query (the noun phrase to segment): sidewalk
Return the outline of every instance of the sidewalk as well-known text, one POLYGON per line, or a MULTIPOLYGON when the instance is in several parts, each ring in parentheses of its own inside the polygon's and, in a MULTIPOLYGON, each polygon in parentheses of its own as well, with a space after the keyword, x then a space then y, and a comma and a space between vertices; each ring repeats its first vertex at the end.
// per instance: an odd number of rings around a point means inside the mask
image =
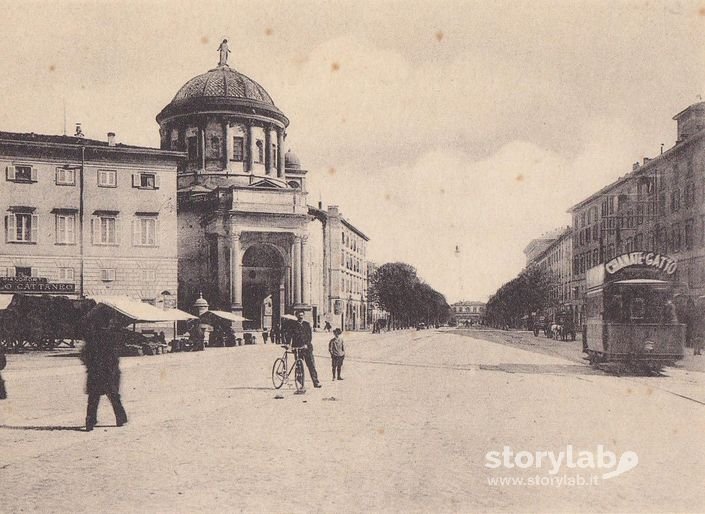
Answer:
MULTIPOLYGON (((580 337, 573 341, 561 341, 548 338, 541 334, 535 337, 531 331, 515 330, 502 330, 486 328, 468 328, 466 329, 452 329, 452 333, 469 336, 501 344, 513 346, 547 355, 558 356, 575 362, 586 363, 585 356, 582 351, 582 343, 580 337)), ((674 368, 695 372, 705 372, 705 354, 694 357, 692 348, 685 348, 684 358, 676 364, 674 368)))

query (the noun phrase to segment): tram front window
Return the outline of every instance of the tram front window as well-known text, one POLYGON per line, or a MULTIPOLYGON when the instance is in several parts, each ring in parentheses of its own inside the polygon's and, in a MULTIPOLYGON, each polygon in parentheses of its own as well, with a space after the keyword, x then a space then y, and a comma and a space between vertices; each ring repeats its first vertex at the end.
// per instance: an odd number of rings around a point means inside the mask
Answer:
POLYGON ((663 311, 671 294, 669 290, 661 287, 657 288, 640 285, 619 285, 612 288, 607 295, 607 307, 605 313, 606 320, 615 323, 663 323, 663 311))

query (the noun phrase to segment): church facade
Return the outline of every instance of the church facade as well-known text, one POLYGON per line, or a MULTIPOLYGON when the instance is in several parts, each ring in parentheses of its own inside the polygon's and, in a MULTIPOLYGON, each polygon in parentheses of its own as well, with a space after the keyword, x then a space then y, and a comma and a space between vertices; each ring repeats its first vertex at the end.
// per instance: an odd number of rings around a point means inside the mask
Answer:
POLYGON ((193 78, 180 88, 170 103, 157 115, 162 150, 186 151, 187 158, 180 163, 177 175, 178 213, 178 247, 179 305, 187 310, 202 293, 212 308, 231 311, 253 321, 254 326, 268 326, 262 313, 266 305, 273 320, 296 310, 304 310, 308 319, 315 324, 321 324, 342 306, 331 300, 330 274, 331 252, 323 250, 324 241, 318 226, 320 220, 307 204, 306 171, 292 152, 284 152, 288 119, 261 85, 227 65, 227 55, 221 52, 221 60, 217 67, 193 78))

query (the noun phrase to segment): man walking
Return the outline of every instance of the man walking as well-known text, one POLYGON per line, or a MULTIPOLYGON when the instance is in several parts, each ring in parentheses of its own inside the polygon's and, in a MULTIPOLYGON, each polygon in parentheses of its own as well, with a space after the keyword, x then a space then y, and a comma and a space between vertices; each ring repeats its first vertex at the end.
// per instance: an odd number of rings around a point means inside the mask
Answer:
POLYGON ((121 344, 119 332, 111 320, 105 320, 101 326, 89 330, 85 338, 86 342, 81 354, 81 359, 87 369, 87 387, 88 401, 86 421, 86 431, 91 431, 97 423, 97 411, 101 395, 106 395, 112 404, 116 419, 116 425, 119 427, 127 423, 127 416, 122 404, 119 391, 120 381, 119 359, 117 346, 121 344))
POLYGON ((312 330, 310 324, 304 320, 304 312, 300 310, 296 312, 297 321, 291 329, 292 343, 292 348, 301 348, 300 354, 306 363, 313 383, 316 388, 322 387, 319 382, 315 366, 315 362, 313 353, 312 336, 312 330))

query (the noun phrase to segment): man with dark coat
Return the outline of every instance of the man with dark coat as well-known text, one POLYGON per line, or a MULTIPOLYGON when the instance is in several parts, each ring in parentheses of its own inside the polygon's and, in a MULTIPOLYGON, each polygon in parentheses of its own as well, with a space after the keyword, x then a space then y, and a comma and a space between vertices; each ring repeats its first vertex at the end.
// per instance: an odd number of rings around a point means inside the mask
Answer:
POLYGON ((88 395, 88 401, 86 421, 86 431, 91 431, 97 423, 97 411, 101 395, 106 395, 111 402, 115 415, 118 428, 127 422, 127 416, 121 401, 119 392, 120 378, 118 347, 121 343, 119 330, 109 320, 104 325, 88 330, 85 337, 86 342, 81 354, 81 359, 87 369, 87 382, 86 391, 88 395))
POLYGON ((312 330, 310 324, 304 320, 304 311, 296 311, 297 320, 290 329, 292 338, 292 348, 303 348, 300 352, 302 359, 306 362, 314 387, 321 388, 318 378, 315 366, 315 362, 313 353, 312 336, 312 330))

